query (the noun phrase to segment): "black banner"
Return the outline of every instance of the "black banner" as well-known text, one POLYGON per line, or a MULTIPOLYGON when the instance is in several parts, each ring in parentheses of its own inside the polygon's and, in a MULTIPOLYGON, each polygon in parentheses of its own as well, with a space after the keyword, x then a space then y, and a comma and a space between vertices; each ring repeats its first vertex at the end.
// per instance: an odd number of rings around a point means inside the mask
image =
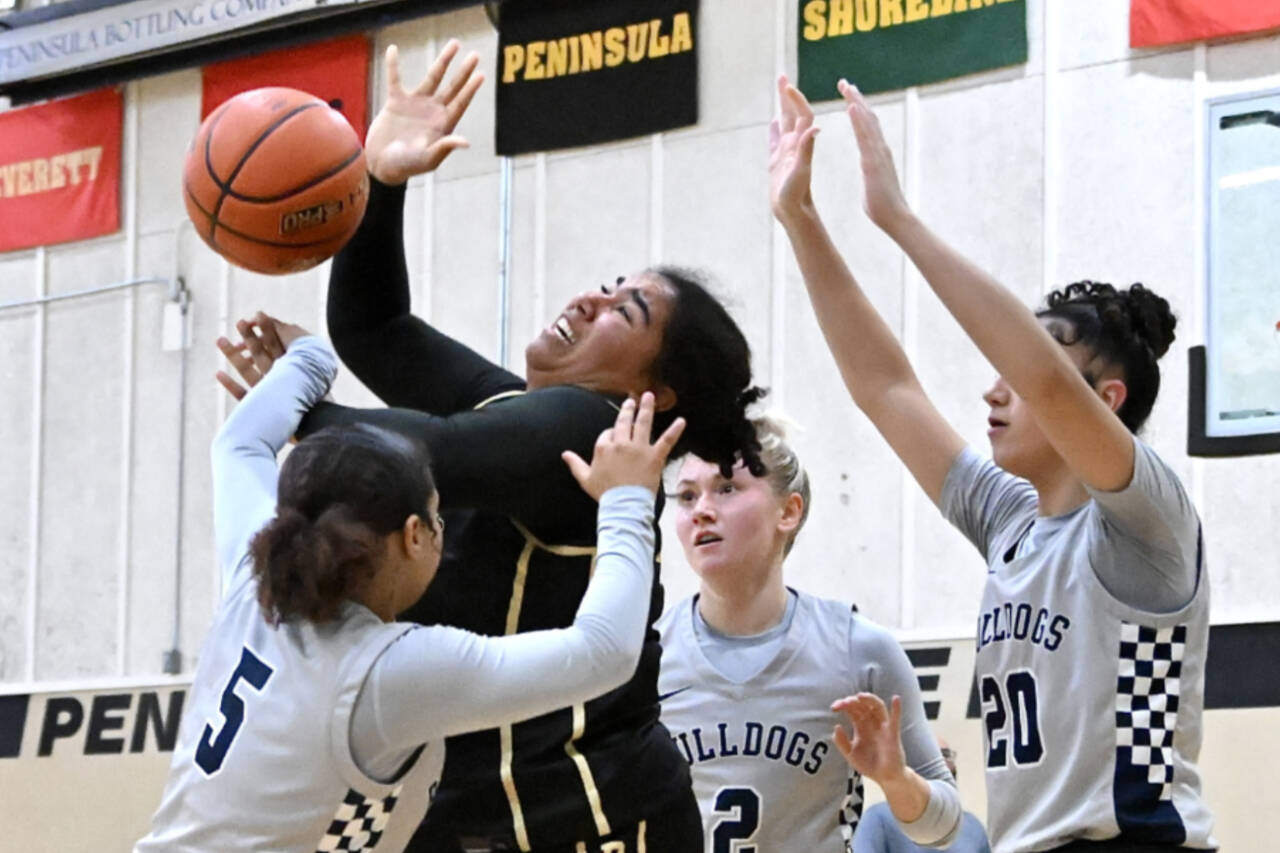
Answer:
POLYGON ((500 45, 497 74, 496 150, 501 156, 612 141, 694 124, 697 120, 697 0, 506 0, 500 7, 500 45))

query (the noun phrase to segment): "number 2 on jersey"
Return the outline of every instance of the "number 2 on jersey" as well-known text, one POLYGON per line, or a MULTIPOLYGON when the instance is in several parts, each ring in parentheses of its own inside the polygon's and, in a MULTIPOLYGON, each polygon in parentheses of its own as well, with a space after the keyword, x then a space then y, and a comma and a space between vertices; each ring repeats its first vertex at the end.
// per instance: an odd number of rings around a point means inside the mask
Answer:
POLYGON ((194 762, 208 775, 212 775, 219 770, 244 721, 244 700, 234 692, 237 684, 242 679, 256 690, 261 692, 274 670, 255 655, 245 646, 239 663, 223 691, 219 708, 225 720, 220 730, 215 735, 213 725, 207 723, 195 752, 194 762))
POLYGON ((1020 766, 1035 765, 1041 760, 1044 750, 1039 728, 1037 684, 1033 673, 1027 670, 1018 670, 1007 673, 1003 691, 1000 683, 995 677, 988 675, 983 677, 980 691, 988 746, 987 768, 1002 768, 1008 766, 1011 744, 1013 763, 1020 766), (1011 731, 1005 731, 1012 717, 1011 731))
POLYGON ((717 822, 712 832, 712 853, 756 853, 756 845, 743 843, 751 840, 759 826, 760 814, 760 796, 754 789, 745 787, 727 787, 719 790, 715 795, 713 814, 728 814, 717 822))

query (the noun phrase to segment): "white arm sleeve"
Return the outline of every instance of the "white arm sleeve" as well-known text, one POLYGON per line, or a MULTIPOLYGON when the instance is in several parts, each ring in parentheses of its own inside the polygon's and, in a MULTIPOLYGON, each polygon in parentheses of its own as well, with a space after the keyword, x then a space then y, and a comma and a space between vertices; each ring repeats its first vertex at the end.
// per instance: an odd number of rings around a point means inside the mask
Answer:
POLYGON ((353 710, 350 735, 353 755, 359 768, 376 778, 408 750, 426 741, 522 720, 591 699, 626 682, 634 672, 643 645, 653 573, 653 492, 640 486, 624 486, 605 492, 599 506, 597 556, 594 573, 571 627, 503 637, 487 637, 449 627, 433 626, 408 632, 388 647, 371 668, 353 710))
POLYGON ((222 593, 226 594, 246 562, 245 557, 251 537, 274 515, 278 472, 276 454, 292 436, 306 411, 326 394, 337 372, 337 359, 329 345, 320 338, 309 336, 294 340, 286 353, 233 410, 211 443, 213 507, 216 553, 222 581, 222 593))
POLYGON ((889 706, 894 695, 900 696, 902 704, 901 737, 907 765, 928 782, 931 797, 922 815, 910 823, 898 822, 901 829, 916 844, 931 847, 946 847, 954 840, 959 829, 963 812, 959 795, 927 720, 916 674, 905 652, 895 638, 882 628, 866 620, 855 619, 850 638, 850 660, 865 661, 859 682, 889 706))

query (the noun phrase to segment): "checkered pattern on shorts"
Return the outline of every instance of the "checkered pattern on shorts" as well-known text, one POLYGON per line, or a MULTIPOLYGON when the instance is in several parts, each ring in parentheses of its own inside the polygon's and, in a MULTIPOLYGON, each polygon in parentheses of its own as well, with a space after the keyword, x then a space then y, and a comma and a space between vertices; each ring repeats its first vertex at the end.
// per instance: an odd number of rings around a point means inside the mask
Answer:
POLYGON ((337 811, 326 833, 317 846, 317 853, 328 853, 332 851, 372 851, 380 841, 403 786, 397 786, 388 796, 379 800, 370 799, 353 789, 349 791, 337 811))
POLYGON ((838 814, 841 834, 845 851, 852 850, 852 838, 857 825, 860 821, 862 815, 864 802, 864 790, 861 775, 852 771, 848 779, 846 795, 842 800, 838 814))
POLYGON ((1186 646, 1186 625, 1158 629, 1125 622, 1121 627, 1120 655, 1116 710, 1117 746, 1122 757, 1126 757, 1133 766, 1147 769, 1147 782, 1160 788, 1159 800, 1170 801, 1173 776, 1173 740, 1179 702, 1181 666, 1186 646))

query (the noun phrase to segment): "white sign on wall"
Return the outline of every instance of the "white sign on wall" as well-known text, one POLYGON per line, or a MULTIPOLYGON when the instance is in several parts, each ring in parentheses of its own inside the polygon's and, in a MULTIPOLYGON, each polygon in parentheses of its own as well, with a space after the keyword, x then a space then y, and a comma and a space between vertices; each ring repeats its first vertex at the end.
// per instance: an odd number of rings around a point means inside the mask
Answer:
POLYGON ((40 78, 161 51, 178 45, 206 41, 314 10, 350 6, 360 0, 134 0, 130 2, 0 32, 0 84, 40 78))

